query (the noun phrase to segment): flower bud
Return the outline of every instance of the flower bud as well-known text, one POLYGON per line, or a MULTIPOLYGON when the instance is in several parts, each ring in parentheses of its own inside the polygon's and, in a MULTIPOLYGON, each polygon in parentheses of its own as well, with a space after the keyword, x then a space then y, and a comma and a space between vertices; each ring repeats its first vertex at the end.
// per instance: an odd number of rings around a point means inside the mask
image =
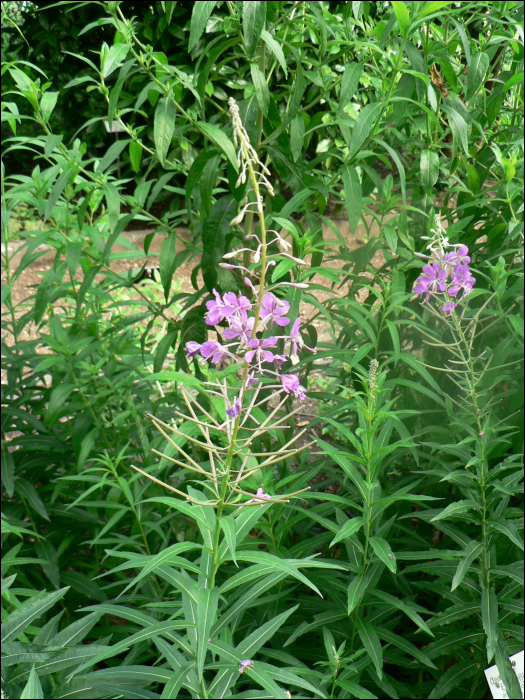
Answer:
POLYGON ((241 223, 244 217, 244 211, 242 211, 230 222, 230 226, 234 226, 241 223))

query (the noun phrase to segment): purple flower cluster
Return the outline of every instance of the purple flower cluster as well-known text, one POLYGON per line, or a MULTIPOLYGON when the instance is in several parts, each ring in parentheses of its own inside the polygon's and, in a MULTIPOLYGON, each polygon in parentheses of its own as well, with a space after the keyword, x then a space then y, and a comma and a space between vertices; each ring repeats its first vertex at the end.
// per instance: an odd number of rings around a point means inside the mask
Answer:
MULTIPOLYGON (((283 390, 301 401, 306 398, 305 389, 300 384, 297 376, 290 374, 280 374, 279 370, 289 358, 294 365, 298 362, 297 349, 306 348, 312 352, 316 350, 305 345, 300 332, 300 318, 295 320, 288 335, 273 335, 267 338, 256 338, 256 333, 268 329, 272 330, 275 323, 280 329, 290 324, 290 319, 287 315, 290 309, 289 303, 269 293, 263 295, 261 304, 257 331, 254 330, 255 316, 248 316, 255 306, 245 295, 228 292, 221 296, 214 288, 213 292, 215 299, 206 303, 207 311, 205 319, 208 325, 216 326, 224 321, 227 325, 223 332, 225 340, 232 341, 224 345, 218 341, 210 341, 200 344, 193 341, 186 343, 186 351, 189 358, 200 356, 214 364, 230 359, 234 361, 247 361, 249 368, 247 387, 253 386, 258 380, 255 374, 269 374, 277 377, 283 390), (284 339, 288 354, 278 354, 273 351, 280 339, 284 339), (270 364, 273 368, 264 366, 270 364)), ((241 410, 241 402, 238 398, 226 412, 229 417, 236 418, 241 410)))
POLYGON ((476 281, 472 275, 469 267, 470 259, 467 246, 459 244, 451 246, 445 236, 439 220, 435 222, 438 228, 428 248, 431 252, 431 256, 420 254, 420 256, 429 259, 429 263, 424 265, 421 275, 417 278, 413 289, 414 293, 424 296, 427 302, 431 296, 443 295, 445 302, 441 308, 444 314, 451 314, 458 304, 453 299, 459 300, 458 294, 462 292, 461 299, 470 294, 476 281), (452 246, 453 250, 444 252, 452 246))

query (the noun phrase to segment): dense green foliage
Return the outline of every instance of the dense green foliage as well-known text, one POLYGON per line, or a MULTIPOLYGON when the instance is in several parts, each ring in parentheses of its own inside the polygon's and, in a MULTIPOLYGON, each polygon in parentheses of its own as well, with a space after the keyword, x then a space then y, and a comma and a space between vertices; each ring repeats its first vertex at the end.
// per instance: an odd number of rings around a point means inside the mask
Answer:
MULTIPOLYGON (((483 670, 496 662, 510 697, 521 697, 508 657, 523 648, 523 418, 523 3, 511 2, 234 2, 48 3, 17 25, 11 3, 2 3, 2 354, 2 654, 2 689, 6 697, 489 698, 483 670), (226 420, 224 399, 211 394, 204 382, 218 380, 236 391, 240 381, 228 367, 187 360, 185 343, 208 340, 205 310, 213 290, 252 295, 243 275, 218 266, 223 256, 242 247, 246 268, 265 223, 290 233, 294 257, 307 265, 283 258, 268 281, 310 285, 278 290, 295 315, 309 303, 330 330, 331 342, 319 343, 315 325, 306 323, 304 339, 318 354, 302 351, 294 368, 317 407, 307 427, 316 444, 286 458, 281 456, 297 433, 291 397, 255 439, 244 456, 253 474, 242 483, 247 493, 284 494, 310 488, 294 498, 243 508, 209 505, 214 454, 201 433, 226 420), (475 290, 448 316, 412 292, 437 215, 451 243, 468 245, 475 290), (248 212, 242 227, 231 223, 245 197, 255 201, 249 185, 240 181, 227 98, 235 97, 252 145, 269 171, 275 196, 265 196, 264 218, 248 212), (155 234, 164 234, 157 278, 139 285, 142 271, 116 272, 117 261, 146 259, 155 234), (15 265, 8 221, 22 203, 46 226, 27 231, 15 265), (345 211, 352 231, 376 221, 380 231, 351 252, 331 217, 345 211), (20 302, 20 276, 52 248, 55 259, 31 294, 20 302), (136 220, 154 228, 141 251, 121 235, 136 220), (177 272, 184 262, 194 262, 193 293, 181 293, 177 272), (122 128, 118 142, 105 135, 103 119, 122 128), (180 224, 190 226, 190 238, 181 238, 180 224)), ((220 451, 228 443, 219 430, 213 444, 220 451)))

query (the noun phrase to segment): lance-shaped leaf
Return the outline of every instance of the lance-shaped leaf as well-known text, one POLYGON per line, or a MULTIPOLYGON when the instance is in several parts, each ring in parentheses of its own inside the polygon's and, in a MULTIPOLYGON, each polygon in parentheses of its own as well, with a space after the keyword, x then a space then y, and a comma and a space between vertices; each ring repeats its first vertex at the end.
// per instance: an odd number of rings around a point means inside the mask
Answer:
POLYGON ((180 621, 173 620, 165 622, 158 622, 145 628, 114 645, 106 648, 106 650, 98 654, 93 658, 78 667, 70 677, 71 677, 83 671, 90 666, 112 657, 147 639, 157 636, 168 636, 173 630, 184 629, 191 625, 185 620, 180 621))
POLYGON ((237 645, 236 650, 244 658, 252 658, 255 653, 273 636, 286 621, 297 609, 299 605, 293 607, 270 620, 245 638, 242 642, 237 645))
POLYGON ((489 518, 488 522, 492 528, 505 535, 516 545, 523 551, 524 549, 524 543, 517 529, 511 521, 506 520, 503 518, 489 518))
POLYGON ((33 665, 29 678, 25 687, 20 696, 21 699, 31 700, 35 700, 39 699, 44 698, 43 690, 40 682, 39 677, 35 670, 33 665))
POLYGON ((157 155, 162 166, 164 167, 166 158, 171 142, 175 125, 176 109, 174 101, 169 95, 159 100, 155 113, 154 124, 154 139, 157 155))
POLYGON ((364 523, 364 519, 361 517, 355 517, 346 522, 337 534, 330 544, 330 547, 341 540, 351 536, 355 533, 361 528, 364 523))
POLYGON ((362 189, 360 180, 356 168, 352 167, 345 167, 343 170, 343 177, 345 200, 351 232, 355 233, 360 221, 362 205, 362 189))
POLYGON ((209 18, 216 4, 215 0, 206 0, 199 2, 195 2, 193 6, 190 28, 190 35, 188 48, 188 52, 191 52, 198 42, 206 27, 209 18))
POLYGON ((383 654, 381 644, 377 633, 372 625, 359 617, 355 617, 355 621, 356 627, 364 647, 372 660, 380 680, 382 679, 383 671, 383 654))
POLYGON ((375 627, 376 631, 379 637, 385 641, 391 644, 396 648, 410 655, 431 668, 437 670, 437 668, 428 656, 422 652, 413 644, 404 639, 403 637, 383 628, 375 627))
POLYGON ((489 663, 494 656, 498 640, 498 600, 494 588, 487 589, 483 586, 482 591, 481 609, 483 628, 487 636, 487 659, 489 663))
POLYGON ((523 696, 516 670, 513 666, 511 662, 508 646, 501 632, 499 633, 495 654, 495 659, 498 671, 505 687, 508 698, 519 698, 523 696))
POLYGON ((197 598, 198 602, 197 609, 197 671, 199 676, 199 680, 202 680, 203 671, 208 645, 208 641, 211 628, 215 620, 217 609, 219 593, 219 589, 216 587, 211 590, 207 588, 199 588, 197 592, 197 598))
POLYGON ((392 573, 396 573, 397 569, 397 561, 388 542, 384 538, 378 537, 371 537, 369 541, 377 557, 389 568, 392 573))
POLYGON ((211 141, 223 151, 234 168, 237 173, 238 171, 237 157, 234 146, 232 142, 226 134, 222 130, 215 126, 204 122, 199 122, 198 127, 211 141))
POLYGON ((62 598, 69 589, 69 587, 65 587, 57 591, 48 594, 46 591, 41 591, 35 596, 27 600, 16 610, 11 613, 2 623, 1 639, 2 643, 15 639, 28 627, 31 622, 39 617, 46 611, 62 598))
POLYGON ((337 686, 342 688, 350 693, 353 697, 364 700, 372 700, 377 699, 377 696, 372 693, 359 684, 349 680, 338 678, 337 681, 337 686))
POLYGON ((226 236, 231 230, 230 223, 236 213, 237 207, 237 203, 233 196, 229 195, 221 198, 213 204, 210 215, 204 223, 202 231, 202 242, 203 246, 202 263, 202 271, 203 277, 206 287, 210 293, 217 284, 218 270, 218 266, 225 252, 225 242, 226 236))
POLYGON ((476 502, 470 499, 460 500, 450 504, 430 521, 431 522, 452 518, 457 515, 467 512, 473 509, 479 509, 480 507, 476 502))
POLYGON ((423 609, 409 601, 402 601, 386 592, 378 589, 377 589, 370 593, 376 596, 398 609, 401 610, 417 624, 419 628, 423 630, 432 636, 434 636, 428 625, 420 615, 415 608, 423 609))
POLYGON ((454 591, 462 582, 472 562, 482 553, 483 545, 473 540, 464 549, 463 557, 460 561, 452 581, 451 590, 454 591))
POLYGON ((225 536, 225 539, 232 558, 236 566, 238 566, 236 559, 236 533, 235 520, 230 516, 220 518, 220 524, 225 536))
POLYGON ((253 0, 243 1, 243 31, 246 47, 246 52, 249 58, 253 57, 261 34, 264 27, 266 16, 266 2, 260 2, 253 0))
POLYGON ((355 62, 351 62, 346 65, 342 78, 339 102, 339 109, 342 110, 353 98, 357 90, 363 69, 363 65, 355 62))
POLYGON ((255 93, 258 105, 264 117, 267 117, 270 101, 270 95, 267 83, 264 74, 256 63, 251 63, 250 67, 252 80, 255 89, 255 93))
POLYGON ((468 68, 466 98, 469 102, 479 89, 482 84, 490 62, 489 54, 484 52, 480 52, 471 56, 468 68))
POLYGON ((365 593, 370 577, 368 574, 363 575, 359 574, 353 579, 349 585, 348 590, 348 607, 347 611, 349 615, 360 603, 362 598, 365 593))
POLYGON ((110 48, 104 62, 103 73, 104 78, 106 78, 123 63, 130 49, 130 45, 123 43, 117 43, 110 48))
POLYGON ((348 158, 351 159, 359 152, 371 133, 383 108, 382 102, 375 102, 366 105, 359 114, 354 126, 351 139, 348 158))
POLYGON ((448 693, 459 685, 462 681, 478 672, 479 666, 478 662, 469 660, 457 663, 440 676, 430 695, 428 696, 429 700, 436 698, 444 698, 448 693))
POLYGON ((268 47, 272 52, 276 58, 283 70, 286 78, 287 78, 287 69, 286 60, 282 48, 278 42, 267 30, 263 29, 261 32, 261 37, 268 47))

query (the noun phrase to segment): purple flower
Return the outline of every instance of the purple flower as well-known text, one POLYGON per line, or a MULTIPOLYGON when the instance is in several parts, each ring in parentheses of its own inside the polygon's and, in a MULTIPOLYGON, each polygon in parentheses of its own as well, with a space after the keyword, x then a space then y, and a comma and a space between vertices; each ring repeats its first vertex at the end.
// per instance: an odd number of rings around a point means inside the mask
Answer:
POLYGON ((425 265, 423 268, 423 274, 417 278, 414 288, 414 292, 417 294, 426 294, 426 300, 428 301, 431 292, 444 292, 446 288, 447 271, 441 268, 441 266, 438 262, 434 262, 430 265, 425 265))
POLYGON ((226 339, 231 340, 239 338, 241 342, 247 343, 251 339, 255 318, 253 317, 248 318, 245 311, 240 311, 240 317, 229 317, 228 322, 230 327, 224 330, 224 335, 226 339))
MULTIPOLYGON (((262 487, 261 487, 257 489, 256 497, 249 500, 248 503, 254 502, 258 503, 260 499, 271 500, 272 497, 269 495, 264 493, 264 491, 262 487)), ((265 505, 263 504, 261 503, 261 505, 265 505)))
POLYGON ((232 408, 226 410, 226 414, 232 418, 236 418, 239 414, 241 410, 241 402, 240 398, 237 398, 232 407, 232 408))
POLYGON ((246 312, 251 311, 252 305, 248 298, 239 293, 238 297, 232 292, 227 292, 224 296, 225 310, 228 310, 228 316, 235 313, 239 318, 242 314, 246 315, 246 312))
POLYGON ((456 250, 449 253, 444 254, 442 258, 442 264, 444 268, 448 271, 452 269, 458 263, 462 264, 466 264, 470 263, 470 258, 468 255, 469 250, 467 246, 461 246, 456 250))
POLYGON ((292 393, 293 395, 301 401, 305 400, 306 396, 306 392, 304 388, 299 383, 299 378, 295 375, 286 374, 281 376, 281 380, 284 391, 288 394, 292 393))
POLYGON ((261 320, 270 324, 270 329, 273 328, 274 321, 279 326, 283 327, 289 324, 290 319, 284 316, 289 311, 290 307, 288 302, 279 300, 272 294, 267 294, 263 296, 261 308, 261 320))
POLYGON ((463 290, 463 296, 466 296, 471 293, 476 280, 471 274, 469 266, 465 264, 458 263, 451 274, 452 284, 449 288, 448 291, 449 296, 456 297, 459 291, 463 290))
POLYGON ((288 359, 286 355, 274 355, 273 363, 276 368, 276 369, 280 369, 281 367, 286 361, 288 359))
POLYGON ((253 348, 244 355, 247 362, 251 363, 256 356, 259 364, 263 361, 273 362, 274 354, 265 348, 271 347, 275 347, 278 339, 272 336, 266 339, 253 339, 248 342, 248 347, 253 348))
POLYGON ((235 311, 231 306, 226 305, 219 294, 214 287, 213 292, 216 301, 211 300, 205 303, 208 310, 206 317, 206 323, 209 325, 216 325, 229 316, 235 311))
POLYGON ((189 359, 193 358, 197 356, 202 346, 198 343, 194 341, 190 341, 186 343, 186 352, 189 359))
POLYGON ((247 374, 247 379, 246 383, 247 387, 252 388, 259 380, 259 378, 255 377, 253 372, 251 372, 247 374))
POLYGON ((215 364, 220 362, 224 360, 229 354, 227 350, 217 341, 206 341, 202 346, 200 351, 202 356, 206 359, 210 359, 211 357, 211 362, 215 364))
POLYGON ((299 316, 295 321, 290 332, 289 340, 291 344, 292 350, 290 354, 290 358, 295 365, 299 360, 297 354, 297 350, 304 347, 314 353, 316 352, 316 348, 311 348, 305 345, 305 344, 300 333, 301 324, 299 316))
POLYGON ((450 314, 452 313, 454 308, 457 307, 457 304, 453 302, 448 302, 442 306, 442 312, 445 314, 450 314))
POLYGON ((246 669, 247 668, 251 668, 254 666, 254 662, 251 660, 242 660, 239 664, 239 672, 242 674, 246 669))

